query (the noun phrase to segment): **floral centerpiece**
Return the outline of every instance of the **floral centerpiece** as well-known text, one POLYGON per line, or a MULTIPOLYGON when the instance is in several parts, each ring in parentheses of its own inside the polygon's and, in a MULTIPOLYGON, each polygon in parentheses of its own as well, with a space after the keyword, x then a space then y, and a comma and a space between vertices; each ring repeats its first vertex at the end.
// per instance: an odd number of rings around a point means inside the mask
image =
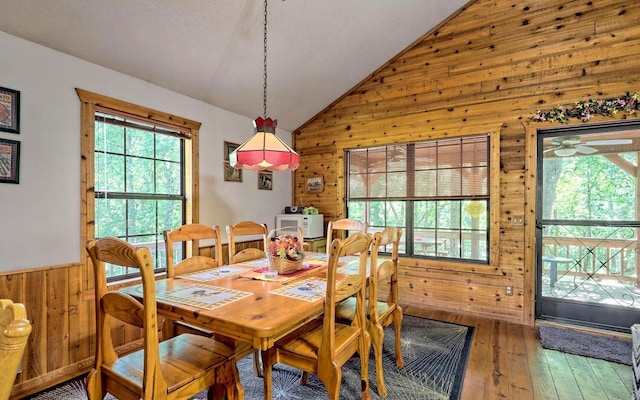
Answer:
POLYGON ((284 234, 272 238, 268 248, 269 259, 272 266, 277 270, 279 274, 285 274, 294 272, 302 268, 302 261, 304 258, 304 254, 302 250, 302 244, 295 235, 288 234, 284 234))
POLYGON ((278 258, 294 261, 298 261, 303 260, 304 254, 302 251, 302 245, 296 236, 289 234, 285 234, 272 238, 268 249, 269 255, 280 257, 278 258))

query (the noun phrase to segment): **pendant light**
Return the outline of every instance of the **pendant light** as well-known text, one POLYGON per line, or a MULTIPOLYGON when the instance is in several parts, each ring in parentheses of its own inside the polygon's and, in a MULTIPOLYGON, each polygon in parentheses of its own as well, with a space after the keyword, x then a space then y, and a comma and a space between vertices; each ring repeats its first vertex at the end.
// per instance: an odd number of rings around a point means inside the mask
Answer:
POLYGON ((263 117, 259 117, 254 120, 254 135, 249 139, 243 143, 234 151, 229 155, 230 165, 237 169, 280 171, 288 170, 294 170, 299 167, 300 156, 283 141, 275 135, 275 130, 277 125, 277 121, 267 117, 267 0, 264 1, 264 71, 263 76, 264 80, 263 87, 263 117))

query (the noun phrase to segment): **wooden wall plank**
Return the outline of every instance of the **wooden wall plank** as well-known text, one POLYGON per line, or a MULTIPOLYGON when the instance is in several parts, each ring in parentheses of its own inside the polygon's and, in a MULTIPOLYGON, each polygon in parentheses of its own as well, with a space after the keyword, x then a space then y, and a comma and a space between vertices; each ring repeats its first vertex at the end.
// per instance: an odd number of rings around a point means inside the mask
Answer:
POLYGON ((429 260, 401 260, 407 270, 407 283, 402 285, 401 298, 422 306, 477 313, 504 320, 532 324, 535 311, 535 274, 533 229, 535 204, 535 141, 529 137, 528 119, 535 110, 573 102, 591 97, 608 98, 640 89, 640 71, 634 61, 640 51, 640 5, 622 0, 582 1, 541 0, 524 4, 500 0, 479 0, 470 3, 445 24, 434 29, 294 132, 294 147, 304 154, 304 149, 335 144, 335 154, 323 155, 322 161, 303 155, 300 169, 294 173, 293 201, 305 197, 303 179, 313 173, 327 173, 334 186, 314 196, 313 201, 327 220, 345 216, 344 201, 345 178, 340 170, 328 174, 325 165, 343 165, 343 150, 349 149, 461 136, 485 132, 500 133, 499 155, 492 157, 492 192, 497 198, 492 223, 497 224, 499 234, 490 240, 498 261, 496 266, 473 266, 429 260), (512 226, 512 215, 525 215, 525 226, 512 226), (515 288, 518 295, 509 298, 503 295, 507 283, 515 288))
POLYGON ((12 300, 15 303, 24 303, 23 279, 24 275, 20 273, 16 273, 18 274, 13 274, 0 276, 0 298, 12 300))
POLYGON ((32 330, 27 347, 27 351, 29 356, 28 367, 26 370, 26 378, 30 379, 47 374, 48 354, 48 337, 49 333, 57 335, 64 334, 61 332, 49 332, 47 329, 47 313, 48 291, 46 290, 47 278, 46 270, 40 270, 38 271, 30 272, 26 274, 26 287, 24 299, 24 303, 27 310, 27 314, 32 324, 32 330))
POLYGON ((46 275, 47 323, 46 327, 48 340, 47 357, 47 371, 52 371, 69 364, 69 320, 68 316, 69 308, 68 284, 69 280, 69 269, 53 269, 48 271, 46 275), (64 335, 60 335, 59 332, 68 332, 64 335))
POLYGON ((79 362, 93 356, 93 348, 90 348, 90 342, 88 333, 93 326, 91 324, 94 320, 89 317, 93 314, 92 302, 83 301, 83 285, 82 278, 87 274, 83 274, 81 265, 75 265, 69 268, 68 278, 69 280, 68 286, 69 290, 68 297, 69 301, 68 308, 69 347, 69 363, 79 362))

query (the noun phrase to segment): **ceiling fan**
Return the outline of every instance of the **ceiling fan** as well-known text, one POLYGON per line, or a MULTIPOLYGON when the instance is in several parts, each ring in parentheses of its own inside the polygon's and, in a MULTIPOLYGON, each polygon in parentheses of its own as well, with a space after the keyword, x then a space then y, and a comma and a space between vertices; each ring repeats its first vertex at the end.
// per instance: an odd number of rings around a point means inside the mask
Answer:
POLYGON ((551 141, 552 147, 545 149, 543 153, 553 151, 556 156, 563 157, 573 156, 577 153, 589 155, 597 152, 599 150, 592 146, 621 145, 632 144, 632 139, 615 139, 590 141, 582 143, 580 136, 564 136, 553 138, 551 141))

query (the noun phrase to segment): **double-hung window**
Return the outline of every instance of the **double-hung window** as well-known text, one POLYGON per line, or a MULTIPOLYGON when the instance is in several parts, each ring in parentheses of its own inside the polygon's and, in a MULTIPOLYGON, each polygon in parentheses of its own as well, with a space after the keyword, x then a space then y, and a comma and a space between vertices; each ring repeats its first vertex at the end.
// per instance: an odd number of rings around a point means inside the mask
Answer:
MULTIPOLYGON (((81 242, 83 246, 88 239, 111 236, 125 240, 135 246, 147 246, 154 256, 153 263, 156 272, 163 272, 166 267, 166 253, 162 234, 165 229, 173 229, 187 223, 198 222, 199 213, 198 190, 198 148, 200 123, 175 115, 101 95, 80 89, 76 89, 81 102, 81 220, 83 228, 81 232, 81 242)), ((138 270, 107 265, 108 281, 125 279, 139 274, 138 270)), ((82 260, 89 268, 81 278, 86 289, 91 290, 93 284, 87 255, 83 248, 82 260)))
MULTIPOLYGON (((156 269, 166 265, 165 253, 162 232, 183 224, 185 220, 185 191, 184 168, 185 150, 183 133, 150 123, 109 113, 107 110, 95 112, 95 238, 110 236, 120 238, 134 245, 149 247, 155 257, 154 262, 156 269)), ((108 277, 125 276, 131 273, 125 268, 111 265, 107 273, 108 277)))
POLYGON ((404 228, 401 253, 410 257, 435 257, 489 263, 489 135, 469 137, 350 150, 346 151, 347 175, 347 204, 349 217, 367 222, 371 233, 391 226, 404 228))

